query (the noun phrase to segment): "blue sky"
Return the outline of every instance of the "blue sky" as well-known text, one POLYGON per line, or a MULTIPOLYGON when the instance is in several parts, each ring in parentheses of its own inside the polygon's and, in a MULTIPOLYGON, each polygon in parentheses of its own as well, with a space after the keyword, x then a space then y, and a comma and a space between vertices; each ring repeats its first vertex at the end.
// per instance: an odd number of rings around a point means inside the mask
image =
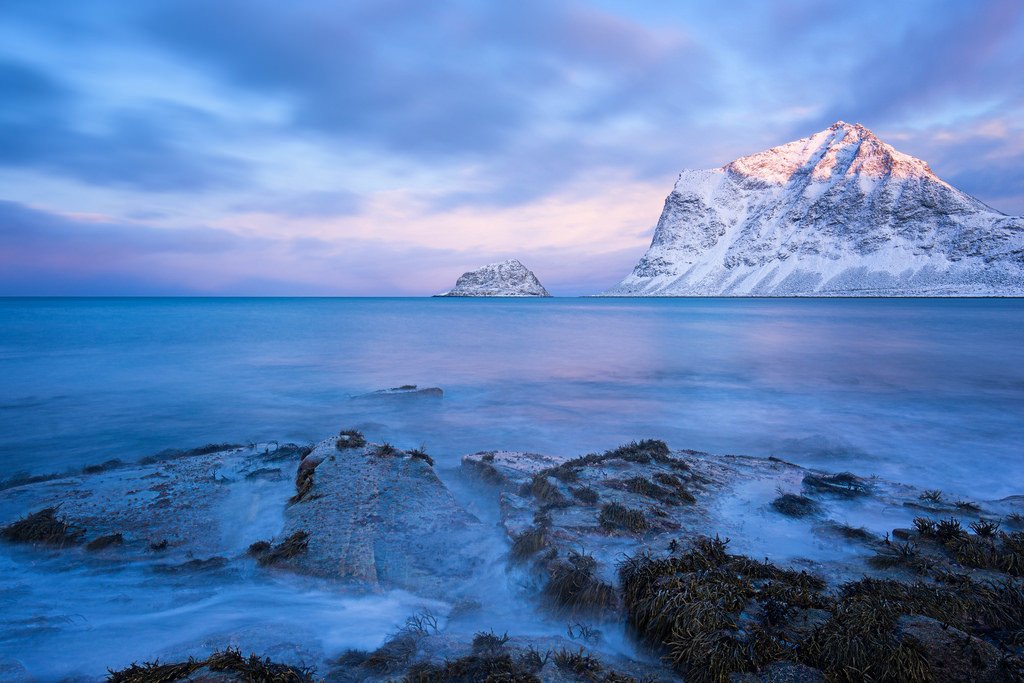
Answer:
POLYGON ((863 123, 899 149, 927 160, 939 176, 1006 213, 1024 214, 1024 4, 1016 0, 945 2, 533 2, 272 2, 264 0, 67 2, 4 0, 0 22, 0 294, 420 295, 445 290, 463 270, 508 257, 520 258, 554 294, 590 294, 617 282, 643 252, 678 170, 719 166, 734 158, 813 133, 840 119, 863 123))

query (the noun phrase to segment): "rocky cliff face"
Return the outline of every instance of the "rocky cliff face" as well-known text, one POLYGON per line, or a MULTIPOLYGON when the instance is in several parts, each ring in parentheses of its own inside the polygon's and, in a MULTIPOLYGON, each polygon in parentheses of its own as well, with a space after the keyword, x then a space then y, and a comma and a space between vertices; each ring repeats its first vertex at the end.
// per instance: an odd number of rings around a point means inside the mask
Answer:
POLYGON ((458 278, 455 288, 437 296, 523 297, 528 296, 537 296, 546 297, 550 295, 533 273, 517 260, 511 259, 500 263, 488 264, 476 270, 468 272, 458 278))
POLYGON ((667 199, 649 249, 629 275, 606 295, 728 296, 1024 296, 1024 218, 1006 216, 937 178, 925 162, 895 150, 862 126, 839 122, 812 136, 739 159, 717 169, 683 171, 667 199))

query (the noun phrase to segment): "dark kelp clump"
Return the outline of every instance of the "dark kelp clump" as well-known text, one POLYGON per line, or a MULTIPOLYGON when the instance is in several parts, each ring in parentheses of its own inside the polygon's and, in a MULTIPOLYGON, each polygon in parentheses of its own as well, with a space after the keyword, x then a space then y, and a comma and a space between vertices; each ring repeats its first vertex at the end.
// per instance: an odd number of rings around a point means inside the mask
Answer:
POLYGON ((270 548, 266 542, 258 542, 249 547, 249 553, 257 557, 258 564, 265 566, 278 564, 295 557, 306 552, 308 548, 309 535, 306 531, 300 530, 290 535, 279 544, 270 548))
POLYGON ((86 549, 90 551, 97 551, 105 549, 112 546, 121 546, 124 542, 123 535, 120 533, 114 533, 98 537, 86 544, 86 549))
POLYGON ((363 448, 366 444, 366 440, 362 433, 356 430, 340 430, 339 437, 336 441, 336 449, 340 451, 347 449, 363 448))
POLYGON ((66 518, 58 516, 58 507, 48 507, 29 515, 6 526, 0 531, 0 535, 7 541, 18 543, 32 543, 63 547, 80 543, 86 531, 71 524, 66 518))
POLYGON ((435 463, 434 459, 422 448, 407 450, 407 454, 411 459, 420 460, 426 463, 430 466, 433 467, 435 463))
MULTIPOLYGON (((953 562, 961 566, 1003 573, 1018 577, 1024 576, 1024 531, 1007 532, 1000 530, 1000 523, 992 520, 980 519, 970 524, 969 528, 973 533, 964 528, 960 520, 952 517, 935 521, 922 517, 914 518, 916 542, 912 544, 923 562, 929 562, 928 566, 916 565, 917 569, 928 570, 932 565, 953 562)), ((879 554, 883 556, 894 552, 886 549, 879 554)), ((900 549, 905 555, 908 550, 900 549)))
POLYGON ((871 489, 865 480, 849 472, 843 472, 834 474, 818 474, 810 473, 804 476, 802 484, 805 489, 812 492, 833 494, 837 496, 851 498, 869 494, 871 489))
POLYGON ((291 505, 302 501, 308 498, 314 486, 314 475, 316 469, 321 462, 310 459, 305 459, 300 462, 296 475, 295 483, 296 493, 288 500, 291 505))
MULTIPOLYGON (((644 553, 627 559, 618 568, 628 626, 640 641, 664 653, 671 665, 691 682, 726 681, 731 674, 756 673, 777 662, 794 662, 821 670, 829 681, 917 681, 946 680, 944 669, 933 670, 933 655, 906 627, 908 618, 934 620, 935 632, 942 633, 943 624, 962 630, 964 638, 984 639, 1003 648, 1017 648, 1024 617, 1024 590, 1017 581, 973 582, 964 575, 953 586, 921 582, 908 584, 891 580, 865 579, 842 585, 837 594, 826 592, 824 582, 813 576, 726 552, 727 540, 701 538, 684 551, 657 558, 644 553)), ((997 680, 1013 680, 1020 675, 1020 660, 1003 655, 997 662, 974 666, 1006 674, 997 680)), ((980 650, 999 651, 976 639, 980 650)))
POLYGON ((598 519, 600 526, 607 531, 613 532, 620 531, 625 531, 633 533, 642 533, 648 530, 649 525, 642 511, 629 508, 619 503, 610 503, 602 506, 598 519))
POLYGON ((781 514, 788 516, 797 518, 809 516, 816 514, 820 511, 820 505, 815 501, 805 496, 790 493, 786 493, 779 496, 771 502, 771 507, 781 514))
POLYGON ((616 609, 618 605, 618 599, 614 587, 594 576, 597 564, 593 557, 587 553, 572 551, 565 560, 553 561, 548 567, 548 580, 543 590, 543 596, 548 606, 556 613, 570 617, 589 616, 600 616, 616 609))
POLYGON ((157 662, 148 662, 141 665, 135 663, 119 671, 109 670, 108 681, 112 683, 167 683, 184 680, 203 670, 207 671, 209 679, 243 681, 247 683, 311 683, 314 679, 312 669, 271 662, 270 658, 261 658, 254 654, 244 658, 239 649, 228 648, 214 653, 202 660, 190 659, 184 662, 165 664, 157 662))

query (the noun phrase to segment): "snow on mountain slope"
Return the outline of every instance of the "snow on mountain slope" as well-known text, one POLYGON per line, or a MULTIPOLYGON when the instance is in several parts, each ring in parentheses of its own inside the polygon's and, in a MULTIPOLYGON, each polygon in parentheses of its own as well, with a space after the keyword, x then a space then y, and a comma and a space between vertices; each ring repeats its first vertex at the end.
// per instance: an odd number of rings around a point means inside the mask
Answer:
POLYGON ((511 259, 500 263, 488 264, 476 270, 468 272, 458 278, 455 288, 438 296, 465 296, 516 297, 535 296, 546 297, 550 295, 532 272, 517 260, 511 259))
POLYGON ((1006 216, 937 178, 925 162, 895 150, 862 126, 839 122, 815 135, 736 160, 716 170, 683 170, 667 200, 650 247, 631 274, 604 295, 720 296, 1024 296, 1024 218, 1006 216))

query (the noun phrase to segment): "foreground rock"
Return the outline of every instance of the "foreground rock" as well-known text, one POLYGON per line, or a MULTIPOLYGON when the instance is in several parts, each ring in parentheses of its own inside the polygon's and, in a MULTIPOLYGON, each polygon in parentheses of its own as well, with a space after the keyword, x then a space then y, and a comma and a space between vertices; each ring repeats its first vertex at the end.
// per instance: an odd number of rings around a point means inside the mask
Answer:
POLYGON ((434 472, 432 458, 418 451, 403 452, 386 444, 357 445, 344 436, 323 440, 300 462, 297 493, 286 513, 282 535, 288 539, 298 533, 309 533, 307 550, 275 564, 313 575, 359 582, 370 587, 399 587, 427 595, 455 598, 480 567, 479 547, 484 543, 485 533, 479 521, 460 506, 434 472))
POLYGON ((517 260, 511 259, 504 262, 489 264, 473 271, 468 272, 459 277, 454 288, 436 296, 517 297, 549 297, 550 295, 533 273, 517 260))
MULTIPOLYGON (((300 665, 275 669, 286 680, 309 675, 310 661, 330 680, 663 680, 683 676, 689 681, 1020 680, 1024 612, 1024 519, 1020 499, 975 502, 855 474, 813 471, 779 460, 670 450, 662 441, 648 440, 569 460, 540 454, 494 451, 464 456, 460 472, 497 503, 508 552, 493 532, 462 507, 436 473, 427 453, 368 443, 359 432, 347 430, 313 445, 213 447, 172 454, 146 464, 116 466, 0 490, 0 525, 5 542, 31 544, 100 568, 111 560, 142 562, 187 584, 198 571, 236 581, 247 572, 291 572, 334 580, 339 589, 404 589, 447 605, 439 615, 416 615, 376 650, 283 658, 264 648, 275 659, 300 665), (506 582, 517 585, 514 624, 527 624, 528 632, 505 637, 502 617, 488 613, 485 596, 506 582), (253 524, 237 512, 255 507, 275 513, 253 524), (623 657, 623 639, 639 648, 635 657, 623 657), (846 520, 868 520, 868 527, 851 526, 846 520)), ((161 680, 246 680, 245 666, 282 667, 234 655, 182 663, 181 670, 160 670, 161 680)), ((124 681, 149 680, 145 664, 122 671, 124 681)))
POLYGON ((538 603, 551 613, 595 623, 625 621, 635 638, 666 658, 687 681, 751 680, 1017 680, 1023 671, 1017 634, 1024 619, 1024 531, 996 532, 997 519, 1017 524, 1011 501, 993 503, 943 502, 940 495, 877 479, 812 471, 781 461, 670 450, 660 441, 646 441, 570 460, 525 453, 487 452, 464 457, 463 471, 500 495, 503 524, 510 538, 510 562, 539 577, 538 603), (839 521, 853 515, 913 520, 916 530, 899 529, 883 535, 839 521), (977 520, 968 525, 944 516, 954 513, 977 520), (815 547, 819 539, 834 550, 826 553, 815 547), (800 549, 817 557, 801 560, 800 549))
POLYGON ((242 550, 246 524, 234 511, 254 496, 270 496, 284 502, 289 494, 291 477, 304 450, 301 446, 268 444, 247 446, 212 446, 186 451, 169 451, 142 464, 127 464, 0 490, 0 519, 10 522, 20 516, 52 510, 56 523, 67 526, 66 541, 27 537, 22 540, 53 546, 84 545, 97 555, 115 555, 124 559, 173 563, 214 558, 242 550))

